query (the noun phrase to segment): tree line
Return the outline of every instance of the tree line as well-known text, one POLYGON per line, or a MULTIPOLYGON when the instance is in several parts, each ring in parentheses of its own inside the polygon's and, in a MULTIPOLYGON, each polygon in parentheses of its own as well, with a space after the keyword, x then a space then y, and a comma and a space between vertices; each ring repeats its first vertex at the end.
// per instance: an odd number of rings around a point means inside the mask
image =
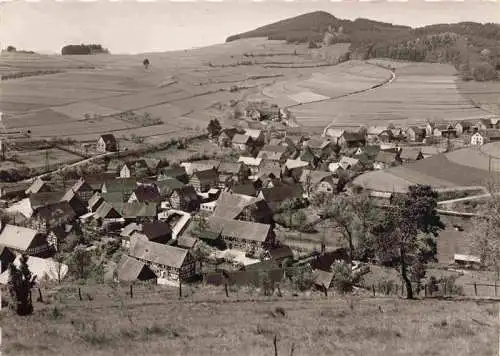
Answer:
POLYGON ((108 54, 110 51, 99 44, 81 44, 79 45, 68 45, 64 46, 61 50, 61 55, 81 55, 102 54, 100 53, 108 54))

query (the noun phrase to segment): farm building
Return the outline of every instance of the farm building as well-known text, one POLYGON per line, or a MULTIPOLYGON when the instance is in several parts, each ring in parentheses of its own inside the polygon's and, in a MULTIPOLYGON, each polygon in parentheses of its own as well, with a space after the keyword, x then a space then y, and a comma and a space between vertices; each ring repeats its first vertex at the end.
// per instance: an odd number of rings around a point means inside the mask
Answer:
POLYGON ((250 170, 251 175, 256 175, 258 174, 261 167, 262 162, 262 158, 255 158, 247 156, 240 156, 238 160, 239 163, 244 163, 250 170))
POLYGON ((328 193, 332 193, 336 191, 338 179, 334 178, 332 172, 324 171, 316 171, 304 169, 300 177, 299 181, 302 185, 304 190, 307 194, 323 192, 328 193))
POLYGON ((81 178, 76 182, 75 182, 71 188, 70 188, 73 192, 77 193, 80 198, 84 201, 88 201, 94 194, 94 190, 91 185, 88 184, 85 179, 81 178))
POLYGON ((158 208, 158 204, 153 202, 150 203, 146 202, 142 202, 134 201, 136 202, 124 203, 121 214, 126 221, 131 220, 141 222, 153 221, 157 219, 158 208))
POLYGON ((403 147, 399 152, 397 156, 402 163, 407 163, 423 159, 424 157, 423 153, 422 152, 419 148, 407 147, 403 147))
POLYGON ((206 192, 212 188, 218 186, 219 178, 216 169, 209 169, 202 171, 195 171, 192 175, 189 180, 189 184, 194 187, 195 191, 200 192, 206 192))
POLYGON ((366 143, 366 138, 364 134, 359 132, 356 132, 344 131, 342 135, 338 140, 338 144, 343 147, 347 147, 348 148, 364 146, 366 143))
POLYGON ((186 185, 180 188, 174 189, 169 199, 170 205, 172 208, 177 209, 188 212, 195 211, 199 209, 200 203, 200 199, 198 196, 196 191, 192 185, 186 185))
POLYGON ((421 128, 417 126, 411 126, 406 129, 405 134, 407 141, 412 142, 422 142, 426 135, 426 130, 425 128, 421 128))
POLYGON ((172 246, 160 244, 153 242, 144 241, 131 237, 130 244, 129 255, 140 261, 145 263, 155 274, 159 278, 166 279, 175 282, 183 281, 191 279, 195 273, 195 259, 188 250, 172 246))
POLYGON ((238 129, 236 128, 226 128, 221 131, 221 132, 218 138, 218 145, 221 147, 230 147, 234 136, 238 133, 238 129))
POLYGON ((245 129, 245 135, 249 136, 251 138, 254 145, 259 146, 263 145, 265 141, 265 136, 263 132, 263 131, 255 129, 245 129))
POLYGON ((303 187, 299 184, 282 184, 269 188, 263 188, 257 197, 264 199, 267 203, 271 210, 275 212, 279 210, 280 205, 286 200, 290 199, 301 198, 303 194, 303 187))
POLYGON ((0 236, 0 245, 4 246, 14 251, 35 256, 45 253, 49 250, 49 247, 46 236, 36 230, 24 227, 7 224, 1 229, 0 236))
POLYGON ((36 178, 30 186, 26 189, 25 194, 27 195, 39 193, 49 192, 52 190, 51 189, 47 182, 44 181, 40 178, 36 178))
POLYGON ((470 144, 474 146, 480 146, 484 144, 485 142, 485 137, 479 132, 477 132, 473 134, 470 139, 470 144))
POLYGON ((377 155, 374 161, 374 169, 377 170, 385 169, 394 165, 398 162, 397 161, 396 153, 392 152, 384 151, 380 151, 377 155))
POLYGON ((159 191, 156 185, 149 185, 141 184, 143 185, 138 185, 134 192, 131 195, 128 200, 128 202, 132 202, 136 201, 141 202, 161 202, 161 196, 159 191))
POLYGON ((224 192, 219 196, 213 216, 228 219, 233 219, 258 222, 263 223, 271 223, 273 213, 265 201, 256 197, 228 192, 224 192))
POLYGON ((241 151, 249 151, 252 149, 253 143, 252 139, 250 136, 241 134, 235 134, 232 140, 231 144, 232 148, 241 151))
POLYGON ((172 238, 172 231, 169 223, 163 222, 154 222, 152 223, 146 223, 142 224, 142 228, 133 232, 130 236, 147 241, 165 244, 172 238))
POLYGON ((114 135, 112 134, 104 134, 99 137, 97 141, 97 148, 96 146, 97 151, 102 153, 109 152, 117 152, 118 150, 118 144, 116 139, 114 135))
POLYGON ((227 243, 229 248, 238 248, 243 250, 262 249, 273 246, 275 237, 274 233, 272 230, 271 225, 252 222, 226 219, 213 216, 208 218, 208 231, 221 234, 223 240, 227 243))
POLYGON ((203 160, 191 162, 183 162, 179 165, 184 168, 188 176, 191 176, 194 172, 201 171, 212 170, 210 169, 217 171, 221 163, 221 161, 217 160, 210 159, 206 160, 203 160))
POLYGON ((150 170, 148 164, 144 159, 140 159, 133 162, 128 162, 124 164, 121 168, 119 172, 119 177, 121 178, 142 177, 146 176, 150 174, 150 170))
POLYGON ((121 218, 121 216, 119 212, 109 203, 105 201, 101 204, 99 206, 96 210, 93 216, 97 221, 103 222, 114 221, 121 218))
POLYGON ((143 281, 155 279, 157 277, 154 273, 145 263, 138 260, 132 257, 123 254, 116 268, 117 274, 117 280, 124 282, 143 281))
POLYGON ((189 176, 187 173, 185 168, 181 166, 168 166, 170 167, 165 167, 160 169, 158 176, 158 181, 160 181, 168 179, 175 179, 185 184, 187 184, 189 180, 189 176))
POLYGON ((236 183, 241 183, 246 181, 250 175, 250 169, 246 167, 243 163, 237 163, 223 162, 219 167, 218 172, 219 188, 231 186, 236 183))
POLYGON ((320 139, 313 139, 315 138, 305 141, 305 147, 309 148, 314 154, 315 155, 319 157, 331 155, 334 151, 334 146, 335 146, 332 141, 328 140, 320 139))
POLYGON ((463 120, 455 122, 454 126, 457 136, 460 136, 466 133, 472 133, 474 130, 474 124, 472 121, 466 120, 463 120))
POLYGON ((119 179, 114 179, 104 182, 101 187, 101 191, 103 194, 112 193, 121 193, 124 201, 127 201, 138 186, 135 178, 117 178, 119 179))
MULTIPOLYGON (((68 266, 63 263, 57 262, 50 258, 42 258, 30 256, 27 261, 28 268, 36 278, 36 281, 40 282, 45 279, 56 281, 64 279, 68 271, 68 266)), ((0 284, 5 285, 7 284, 10 278, 10 270, 8 269, 0 275, 0 284)), ((13 264, 20 268, 21 260, 21 255, 17 255, 16 259, 14 260, 13 264)))
POLYGON ((257 156, 257 158, 261 158, 263 160, 271 161, 282 162, 287 158, 288 154, 288 149, 286 146, 274 145, 265 145, 259 152, 257 156))

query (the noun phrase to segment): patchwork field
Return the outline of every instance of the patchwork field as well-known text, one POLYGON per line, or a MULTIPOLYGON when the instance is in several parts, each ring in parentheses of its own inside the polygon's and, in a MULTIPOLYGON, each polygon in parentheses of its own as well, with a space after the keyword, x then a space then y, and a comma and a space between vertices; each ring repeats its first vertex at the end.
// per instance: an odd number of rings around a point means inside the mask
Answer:
MULTIPOLYGON (((330 124, 341 126, 355 123, 371 125, 382 125, 390 123, 401 125, 422 122, 428 119, 439 119, 450 120, 480 118, 489 113, 474 106, 470 99, 461 95, 456 85, 456 71, 452 66, 441 64, 417 63, 401 63, 378 60, 367 62, 379 65, 390 65, 396 67, 395 79, 386 84, 376 88, 359 93, 314 103, 309 103, 293 107, 291 111, 295 114, 298 123, 304 126, 325 126, 330 124)), ((341 79, 337 82, 340 87, 349 87, 350 78, 341 79)), ((385 69, 377 68, 382 71, 385 69)))

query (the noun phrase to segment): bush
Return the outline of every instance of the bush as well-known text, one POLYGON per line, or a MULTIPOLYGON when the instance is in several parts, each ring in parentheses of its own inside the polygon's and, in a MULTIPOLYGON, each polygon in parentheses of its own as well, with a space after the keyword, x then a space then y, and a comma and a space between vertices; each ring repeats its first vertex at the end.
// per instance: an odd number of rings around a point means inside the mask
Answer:
POLYGON ((332 267, 334 275, 332 280, 333 286, 335 290, 341 293, 351 293, 353 289, 354 282, 353 281, 352 273, 349 266, 345 263, 341 262, 335 262, 332 267))
POLYGON ((486 62, 483 62, 473 67, 472 74, 473 78, 477 81, 486 81, 493 80, 497 78, 497 73, 494 67, 490 64, 486 62))

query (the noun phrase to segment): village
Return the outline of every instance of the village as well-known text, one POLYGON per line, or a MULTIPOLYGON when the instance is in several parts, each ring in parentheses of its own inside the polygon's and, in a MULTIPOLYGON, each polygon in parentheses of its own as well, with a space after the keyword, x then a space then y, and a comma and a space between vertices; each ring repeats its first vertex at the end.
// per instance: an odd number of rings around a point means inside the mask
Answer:
MULTIPOLYGON (((306 135, 291 126, 281 130, 271 130, 222 126, 216 118, 208 124, 206 140, 223 154, 210 159, 202 159, 172 164, 165 160, 145 158, 105 159, 100 173, 89 172, 70 179, 57 174, 20 183, 1 183, 2 219, 0 228, 1 266, 0 284, 8 284, 10 263, 19 264, 22 253, 29 255, 28 263, 39 280, 61 280, 67 277, 85 279, 98 269, 98 279, 122 282, 152 280, 158 284, 174 286, 201 280, 209 284, 257 282, 263 272, 278 282, 283 276, 276 272, 299 266, 308 266, 312 272, 312 283, 321 290, 329 290, 334 277, 333 266, 336 260, 347 260, 346 246, 338 232, 338 226, 325 231, 322 211, 335 196, 363 195, 376 205, 389 205, 397 192, 365 190, 353 183, 353 179, 368 172, 407 164, 462 147, 477 146, 500 139, 500 122, 492 118, 474 121, 430 122, 418 127, 364 127, 345 129, 327 128, 323 135, 306 135), (312 241, 300 237, 316 232, 312 241), (92 256, 82 262, 82 255, 92 256)), ((118 153, 120 144, 113 134, 103 134, 97 139, 94 150, 99 153, 118 153)), ((252 109, 244 113, 248 121, 280 121, 288 114, 275 109, 275 117, 252 109)), ((366 271, 356 264, 354 269, 366 271)))

